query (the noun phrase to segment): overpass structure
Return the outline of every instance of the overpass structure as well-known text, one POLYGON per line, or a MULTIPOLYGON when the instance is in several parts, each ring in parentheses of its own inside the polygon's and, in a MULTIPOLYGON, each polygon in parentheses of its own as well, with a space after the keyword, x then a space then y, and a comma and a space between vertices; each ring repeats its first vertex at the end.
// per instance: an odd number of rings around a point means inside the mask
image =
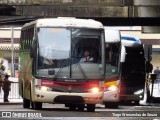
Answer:
POLYGON ((61 16, 66 17, 90 18, 92 18, 101 21, 104 25, 113 26, 122 26, 126 25, 126 26, 130 25, 143 26, 143 32, 159 32, 159 28, 160 24, 160 11, 160 0, 0 0, 0 24, 24 24, 25 22, 33 20, 38 18, 51 17, 57 17, 61 16))

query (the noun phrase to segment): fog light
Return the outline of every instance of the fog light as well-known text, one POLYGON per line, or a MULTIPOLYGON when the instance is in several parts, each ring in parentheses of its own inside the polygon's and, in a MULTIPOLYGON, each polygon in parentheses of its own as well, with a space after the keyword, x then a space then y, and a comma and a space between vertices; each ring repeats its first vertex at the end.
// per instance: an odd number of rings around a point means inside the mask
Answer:
POLYGON ((40 97, 39 93, 38 95, 37 93, 37 97, 40 97))

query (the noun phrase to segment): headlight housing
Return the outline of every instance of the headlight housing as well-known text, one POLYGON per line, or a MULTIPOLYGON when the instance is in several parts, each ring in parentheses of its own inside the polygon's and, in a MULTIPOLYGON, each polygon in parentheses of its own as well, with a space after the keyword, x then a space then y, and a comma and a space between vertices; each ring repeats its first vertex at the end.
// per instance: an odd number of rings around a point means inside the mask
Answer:
POLYGON ((88 92, 93 93, 97 93, 101 90, 97 87, 94 87, 88 90, 90 91, 88 92))
POLYGON ((41 86, 37 85, 36 87, 38 90, 47 91, 52 91, 52 88, 50 87, 45 86, 41 86))
MULTIPOLYGON (((104 91, 117 91, 119 88, 119 84, 120 84, 119 80, 114 80, 112 81, 106 81, 104 87, 104 91)), ((117 77, 117 79, 118 79, 118 78, 117 77)))
POLYGON ((111 86, 109 86, 109 87, 104 90, 106 91, 116 91, 118 89, 117 86, 113 85, 111 86))
POLYGON ((109 91, 113 91, 117 90, 117 86, 113 85, 109 87, 108 88, 109 91))

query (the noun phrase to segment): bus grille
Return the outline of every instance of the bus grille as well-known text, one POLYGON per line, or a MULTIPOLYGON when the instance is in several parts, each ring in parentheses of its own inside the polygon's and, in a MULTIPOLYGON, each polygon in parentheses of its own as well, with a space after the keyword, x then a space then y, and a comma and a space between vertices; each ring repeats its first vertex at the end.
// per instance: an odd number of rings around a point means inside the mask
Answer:
POLYGON ((81 104, 85 102, 84 101, 83 97, 79 96, 70 96, 60 95, 62 96, 57 96, 54 100, 55 103, 77 103, 81 104))

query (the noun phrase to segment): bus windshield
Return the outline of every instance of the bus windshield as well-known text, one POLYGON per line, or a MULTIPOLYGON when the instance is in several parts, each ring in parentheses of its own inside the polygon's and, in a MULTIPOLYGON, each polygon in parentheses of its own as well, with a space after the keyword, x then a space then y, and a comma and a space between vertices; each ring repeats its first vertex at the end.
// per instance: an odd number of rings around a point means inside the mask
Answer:
POLYGON ((105 49, 106 53, 105 58, 106 56, 106 74, 105 74, 107 79, 111 78, 116 77, 119 75, 119 69, 118 71, 119 63, 119 57, 120 51, 121 45, 120 47, 120 42, 116 43, 106 43, 106 47, 105 49))
POLYGON ((143 45, 135 47, 127 47, 126 45, 125 49, 126 47, 126 55, 125 62, 123 64, 122 73, 126 75, 127 74, 131 74, 140 73, 144 74, 145 69, 144 65, 145 67, 145 63, 144 60, 145 62, 144 54, 143 45))
POLYGON ((73 28, 38 28, 38 54, 37 61, 38 59, 37 72, 37 76, 42 77, 53 78, 66 79, 102 79, 102 75, 101 70, 98 65, 101 64, 102 51, 101 48, 101 42, 103 38, 102 29, 95 29, 73 28))

